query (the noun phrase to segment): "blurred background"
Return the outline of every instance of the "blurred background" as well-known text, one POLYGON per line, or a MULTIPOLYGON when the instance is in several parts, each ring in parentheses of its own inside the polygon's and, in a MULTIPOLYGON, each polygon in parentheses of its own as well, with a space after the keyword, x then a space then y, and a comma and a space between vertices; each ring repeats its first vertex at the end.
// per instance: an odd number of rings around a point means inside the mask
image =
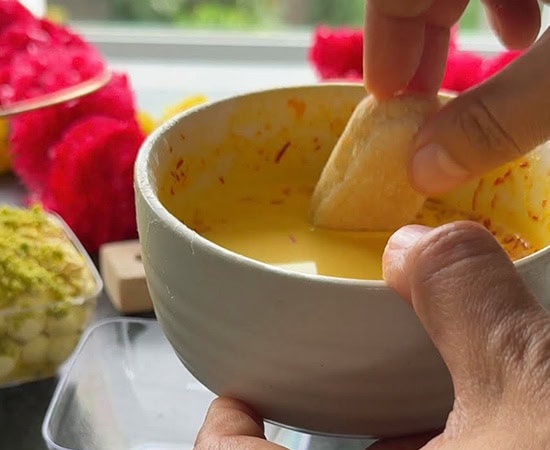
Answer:
MULTIPOLYGON (((308 27, 320 22, 333 25, 361 25, 365 0, 346 0, 342 1, 326 0, 96 0, 92 2, 88 0, 53 0, 48 5, 49 10, 72 20, 82 21, 127 22, 138 24, 163 24, 173 27, 194 28, 259 29, 263 30, 308 27)), ((472 0, 461 22, 461 28, 468 30, 479 30, 487 27, 482 10, 481 2, 472 0)))
MULTIPOLYGON (((313 27, 318 24, 361 27, 365 0, 93 0, 22 0, 37 11, 46 10, 49 17, 68 23, 93 43, 97 45, 113 66, 130 74, 140 107, 157 114, 164 105, 182 96, 203 93, 211 100, 241 92, 281 85, 316 82, 316 77, 308 63, 308 51, 311 41, 313 27)), ((484 50, 492 50, 500 48, 488 29, 480 1, 472 1, 461 21, 461 35, 473 41, 473 48, 484 50)))

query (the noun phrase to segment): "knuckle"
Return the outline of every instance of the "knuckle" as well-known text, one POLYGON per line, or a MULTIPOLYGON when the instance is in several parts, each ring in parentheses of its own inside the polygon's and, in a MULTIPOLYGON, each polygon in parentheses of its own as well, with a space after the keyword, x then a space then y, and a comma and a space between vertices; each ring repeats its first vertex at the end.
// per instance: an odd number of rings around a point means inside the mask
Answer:
POLYGON ((437 309, 440 313, 452 315, 459 314, 465 314, 471 317, 480 316, 479 308, 483 308, 484 302, 476 301, 458 301, 454 293, 461 292, 465 295, 482 296, 490 291, 490 284, 500 282, 500 278, 509 274, 513 267, 506 267, 506 260, 512 265, 504 251, 487 230, 475 223, 469 222, 455 222, 438 228, 438 232, 431 235, 430 239, 425 241, 416 247, 413 261, 414 269, 411 274, 411 284, 416 286, 418 294, 426 298, 438 299, 437 309))
POLYGON ((430 239, 422 243, 418 248, 415 260, 416 265, 421 276, 427 280, 437 277, 447 277, 450 273, 454 274, 453 278, 460 274, 471 276, 471 266, 476 260, 492 256, 497 252, 503 252, 499 245, 485 228, 473 222, 454 222, 438 228, 437 232, 431 235, 430 239), (464 270, 456 271, 463 265, 464 270))
POLYGON ((484 158, 491 154, 491 159, 501 162, 518 157, 523 153, 521 149, 514 138, 507 129, 498 119, 496 115, 483 99, 479 98, 475 98, 466 109, 457 114, 456 119, 458 127, 462 132, 466 139, 469 146, 474 149, 484 158))

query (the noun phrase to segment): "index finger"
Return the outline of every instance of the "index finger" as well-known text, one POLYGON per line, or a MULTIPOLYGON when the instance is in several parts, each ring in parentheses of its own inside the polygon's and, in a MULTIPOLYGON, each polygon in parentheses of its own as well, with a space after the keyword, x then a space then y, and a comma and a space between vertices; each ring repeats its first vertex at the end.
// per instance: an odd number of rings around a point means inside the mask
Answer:
POLYGON ((364 36, 364 79, 366 90, 380 98, 389 97, 403 90, 411 90, 434 93, 439 89, 442 80, 447 58, 450 28, 458 19, 466 7, 468 0, 366 0, 366 6, 364 36))
MULTIPOLYGON (((416 72, 419 66, 424 47, 425 27, 424 11, 412 11, 417 14, 397 15, 393 8, 380 7, 384 2, 367 0, 365 11, 364 39, 363 69, 365 88, 370 92, 379 97, 390 97, 396 92, 404 89, 416 72)), ((401 3, 415 4, 415 2, 407 1, 401 3)))

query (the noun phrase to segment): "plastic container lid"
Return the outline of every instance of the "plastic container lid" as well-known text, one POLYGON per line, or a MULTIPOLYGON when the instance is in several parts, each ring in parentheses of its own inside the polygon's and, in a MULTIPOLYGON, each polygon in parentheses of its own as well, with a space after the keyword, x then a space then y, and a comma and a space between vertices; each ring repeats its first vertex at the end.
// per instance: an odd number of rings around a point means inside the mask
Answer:
MULTIPOLYGON (((43 422, 42 434, 50 450, 191 450, 210 403, 215 397, 188 372, 173 351, 155 320, 148 319, 116 318, 100 322, 88 330, 78 346, 68 367, 56 389, 43 422)), ((266 435, 269 440, 294 450, 364 449, 371 441, 356 441, 307 435, 266 423, 266 435)))
POLYGON ((180 450, 191 449, 207 408, 214 395, 194 379, 178 360, 166 341, 156 321, 121 318, 100 322, 89 330, 76 350, 71 364, 57 387, 45 417, 42 430, 44 439, 50 449, 114 450, 131 449, 180 450))

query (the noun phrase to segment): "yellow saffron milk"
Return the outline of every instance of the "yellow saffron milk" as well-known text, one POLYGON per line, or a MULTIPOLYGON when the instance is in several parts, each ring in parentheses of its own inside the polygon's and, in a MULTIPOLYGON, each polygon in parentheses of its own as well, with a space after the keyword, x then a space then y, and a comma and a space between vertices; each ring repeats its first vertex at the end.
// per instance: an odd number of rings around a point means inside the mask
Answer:
MULTIPOLYGON (((351 278, 370 279, 382 279, 381 259, 384 248, 392 232, 369 232, 332 230, 313 227, 309 219, 309 204, 314 184, 302 183, 299 179, 279 181, 267 178, 263 184, 256 179, 253 185, 243 179, 230 182, 220 176, 214 184, 196 191, 194 195, 181 201, 173 200, 166 185, 160 189, 161 199, 181 221, 209 240, 229 250, 260 261, 277 265, 302 264, 310 271, 323 275, 351 278)), ((516 259, 534 251, 528 236, 524 236, 505 224, 496 222, 487 217, 459 211, 438 200, 428 200, 419 214, 415 223, 434 226, 460 219, 476 220, 490 229, 512 258, 516 259)))

